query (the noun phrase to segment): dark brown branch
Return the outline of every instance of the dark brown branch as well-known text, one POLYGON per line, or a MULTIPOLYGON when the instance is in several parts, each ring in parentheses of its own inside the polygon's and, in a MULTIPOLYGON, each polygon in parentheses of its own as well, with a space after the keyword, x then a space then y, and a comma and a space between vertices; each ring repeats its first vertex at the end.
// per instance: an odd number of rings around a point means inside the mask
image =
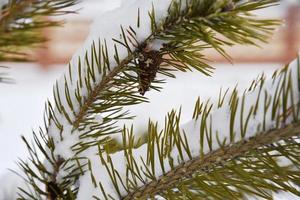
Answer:
POLYGON ((55 162, 54 171, 51 177, 51 181, 48 182, 46 186, 47 196, 47 200, 55 200, 64 196, 62 191, 57 183, 57 176, 61 166, 65 161, 63 158, 59 157, 55 162))

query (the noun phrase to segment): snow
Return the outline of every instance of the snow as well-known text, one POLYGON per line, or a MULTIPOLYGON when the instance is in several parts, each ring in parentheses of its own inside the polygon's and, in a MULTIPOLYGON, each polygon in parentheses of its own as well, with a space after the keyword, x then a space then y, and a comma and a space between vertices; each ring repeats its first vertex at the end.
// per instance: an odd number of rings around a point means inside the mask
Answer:
MULTIPOLYGON (((74 67, 77 66, 80 61, 82 66, 82 76, 88 75, 87 68, 87 62, 83 59, 86 54, 91 55, 91 46, 94 44, 98 50, 98 41, 101 40, 102 44, 106 43, 107 45, 108 55, 114 55, 115 52, 114 45, 116 45, 118 49, 118 53, 120 60, 125 59, 128 53, 127 49, 112 40, 111 38, 120 39, 121 25, 126 29, 131 26, 135 29, 137 41, 141 42, 142 41, 151 34, 151 21, 148 15, 148 11, 152 9, 152 5, 154 5, 157 23, 164 18, 167 12, 171 0, 161 1, 157 0, 151 1, 143 0, 145 1, 129 0, 125 4, 111 11, 95 16, 94 21, 91 27, 89 35, 81 48, 75 53, 70 62, 71 66, 71 76, 63 76, 59 79, 58 84, 59 86, 56 95, 60 94, 62 105, 68 105, 67 100, 68 99, 65 93, 65 87, 61 87, 67 83, 70 91, 79 90, 81 96, 86 97, 89 89, 85 86, 78 88, 76 83, 79 79, 78 75, 81 69, 74 67), (138 8, 139 9, 140 17, 143 21, 138 28, 137 26, 138 8)), ((66 117, 57 110, 56 109, 55 114, 59 122, 64 126, 61 134, 56 133, 60 133, 60 131, 53 122, 50 122, 49 130, 48 132, 53 138, 56 144, 56 148, 60 151, 63 150, 63 158, 67 160, 68 158, 72 157, 71 146, 77 143, 79 134, 73 133, 69 130, 73 130, 73 126, 66 117), (64 139, 69 142, 61 142, 60 135, 63 135, 64 139)), ((79 112, 79 104, 73 92, 70 93, 70 98, 73 104, 73 109, 69 106, 65 106, 67 112, 71 121, 75 121, 75 117, 74 114, 79 112)), ((109 56, 109 61, 111 68, 115 67, 117 64, 113 57, 114 56, 109 56)), ((101 75, 96 75, 96 83, 100 82, 102 77, 101 75)), ((90 87, 96 87, 93 83, 90 87)), ((90 58, 88 62, 91 63, 90 58)))
POLYGON ((14 79, 15 83, 13 84, 0 84, 0 92, 1 96, 0 101, 0 147, 5 151, 0 151, 1 162, 0 163, 0 175, 6 168, 15 169, 16 166, 14 162, 19 158, 23 158, 26 153, 25 146, 21 140, 20 135, 31 136, 32 134, 32 129, 37 130, 38 126, 43 125, 43 113, 46 100, 52 95, 52 91, 53 83, 62 72, 62 67, 55 67, 50 71, 44 71, 34 64, 16 64, 2 63, 1 65, 10 66, 12 67, 5 71, 14 79))
MULTIPOLYGON (((96 16, 102 15, 108 11, 112 11, 127 3, 127 0, 84 0, 86 1, 81 1, 78 5, 74 6, 73 10, 78 10, 78 14, 74 15, 70 15, 62 16, 64 18, 76 20, 77 19, 92 19, 96 16)), ((285 10, 288 6, 293 5, 299 5, 299 0, 282 0, 279 6, 269 8, 262 10, 256 11, 255 13, 261 16, 266 17, 283 17, 285 14, 285 10)))
POLYGON ((2 6, 8 3, 8 0, 0 0, 0 8, 2 8, 2 6))
POLYGON ((25 188, 23 180, 17 175, 11 172, 8 172, 0 176, 0 199, 3 200, 13 200, 17 199, 18 186, 19 187, 25 188))
MULTIPOLYGON (((194 77, 196 73, 192 74, 178 74, 177 85, 174 80, 169 80, 170 90, 166 89, 166 94, 149 92, 147 95, 153 104, 145 104, 143 109, 136 107, 131 108, 132 113, 136 113, 143 116, 134 121, 135 125, 142 130, 149 117, 156 120, 161 121, 165 113, 175 107, 183 106, 183 118, 186 119, 190 116, 191 110, 197 96, 206 99, 212 97, 211 101, 214 102, 221 86, 225 87, 235 85, 237 81, 231 77, 233 73, 229 68, 222 66, 219 71, 220 75, 218 77, 218 69, 214 77, 210 79, 199 74, 194 77), (178 95, 180 90, 186 95, 178 95), (161 104, 162 100, 169 99, 161 104), (226 79, 224 74, 229 75, 226 79), (182 82, 179 81, 182 76, 182 82)), ((126 28, 136 23, 137 11, 140 8, 141 19, 144 19, 140 28, 134 27, 136 31, 138 41, 144 40, 150 33, 150 21, 148 15, 148 10, 152 9, 152 1, 142 0, 128 0, 123 5, 121 1, 112 1, 102 0, 103 12, 95 16, 95 20, 91 28, 90 34, 83 46, 79 49, 70 62, 72 66, 76 66, 78 62, 78 57, 83 58, 86 53, 91 51, 90 48, 94 41, 106 39, 110 56, 114 53, 113 42, 110 38, 120 39, 120 25, 126 28), (107 8, 111 11, 106 12, 107 8)), ((55 154, 67 159, 74 155, 70 147, 77 143, 79 134, 75 132, 71 134, 73 128, 65 117, 59 114, 56 109, 56 113, 64 127, 63 135, 64 140, 60 140, 57 127, 50 123, 49 133, 54 139, 56 143, 56 147, 55 154)), ((27 127, 31 122, 24 120, 30 118, 27 113, 32 113, 34 121, 41 125, 42 116, 41 118, 42 105, 38 106, 35 112, 28 106, 31 99, 18 98, 12 94, 8 102, 0 102, 0 106, 5 105, 12 105, 12 107, 5 106, 3 109, 7 116, 11 116, 12 109, 18 109, 18 105, 24 109, 22 116, 18 110, 18 116, 27 127), (17 100, 22 99, 22 101, 17 100)), ((118 197, 112 186, 107 173, 104 167, 100 162, 99 157, 94 155, 97 150, 90 149, 82 155, 89 157, 92 162, 92 168, 97 180, 103 180, 103 186, 106 192, 115 197, 118 197)), ((78 199, 89 199, 94 195, 101 196, 99 188, 94 188, 90 180, 91 175, 87 173, 79 179, 80 185, 84 185, 79 190, 78 199)), ((154 0, 153 5, 155 5, 157 20, 164 19, 170 0, 158 1, 160 0, 154 0)), ((124 157, 121 152, 113 155, 113 160, 117 163, 116 168, 124 173, 125 165, 124 157)), ((67 82, 72 90, 76 90, 76 78, 78 73, 78 68, 72 68, 71 71, 72 76, 75 80, 71 80, 67 77, 67 82)), ((256 76, 250 76, 250 73, 256 74, 261 68, 260 65, 255 73, 252 69, 247 72, 248 68, 242 69, 234 68, 234 75, 235 77, 240 69, 241 75, 247 73, 250 80, 256 76)), ((229 118, 223 110, 228 111, 228 107, 222 110, 216 111, 214 118, 224 121, 229 118)), ((195 133, 194 128, 200 123, 192 121, 183 126, 186 132, 195 133)), ((118 46, 120 59, 124 59, 128 53, 125 48, 118 46)), ((141 146, 140 149, 134 152, 138 158, 140 156, 145 157, 145 146, 141 146)), ((11 142, 3 141, 8 148, 11 148, 11 144, 15 143, 15 137, 20 133, 14 134, 11 142)), ((22 95, 26 96, 31 91, 39 92, 36 89, 32 90, 32 86, 28 86, 22 95)), ((5 151, 4 160, 15 159, 15 155, 9 155, 5 151)), ((44 102, 46 96, 50 96, 51 89, 47 90, 47 94, 38 97, 44 99, 39 102, 44 102)), ((15 121, 7 124, 8 130, 11 128, 16 128, 15 121)), ((156 49, 160 47, 160 41, 155 41, 152 47, 156 49)), ((86 96, 87 92, 87 88, 80 88, 82 96, 86 96)), ((66 88, 60 86, 59 91, 62 97, 66 88)), ((64 85, 65 77, 61 77, 58 83, 60 85, 64 85)), ((59 173, 58 179, 64 176, 66 172, 62 170, 59 173)), ((103 116, 98 115, 93 119, 101 121, 103 116)), ((75 103, 75 112, 79 111, 79 105, 75 103)), ((63 98, 63 105, 67 105, 67 98, 63 98)), ((253 120, 252 127, 257 126, 257 121, 253 120)), ((161 169, 157 167, 157 175, 162 173, 161 169)), ((110 64, 115 67, 115 61, 111 59, 110 64)), ((249 80, 245 80, 243 75, 241 80, 248 84, 249 80)), ((215 129, 221 129, 223 124, 219 124, 215 129)), ((5 91, 10 90, 6 87, 14 87, 12 86, 3 86, 5 91)), ((71 120, 74 120, 74 115, 70 114, 71 120)), ((98 83, 102 77, 96 77, 98 83)), ((248 132, 254 134, 253 130, 249 129, 248 132)), ((69 107, 66 112, 72 113, 69 107)), ((122 194, 125 194, 126 190, 121 190, 122 194)), ((22 131, 26 130, 25 127, 21 127, 22 131)), ((272 122, 267 127, 272 127, 272 122)), ((87 65, 83 61, 81 65, 87 65)), ((18 154, 24 154, 18 150, 18 154)), ((179 153, 173 152, 174 156, 179 153)), ((36 81, 47 81, 45 79, 36 81)), ((0 134, 2 133, 0 123, 0 134)), ((54 81, 46 82, 50 84, 54 81)), ((22 86, 27 86, 25 82, 22 86)), ((72 95, 71 99, 76 99, 72 95)), ((125 173, 120 175, 124 177, 125 173)), ((197 152, 196 148, 193 152, 197 152)), ((33 94, 30 98, 34 97, 33 94)))
POLYGON ((59 18, 63 18, 69 20, 81 20, 85 19, 86 20, 90 20, 97 16, 101 15, 109 11, 111 11, 120 7, 122 3, 123 0, 83 0, 85 1, 80 1, 79 3, 68 9, 69 10, 73 10, 77 11, 76 14, 65 15, 63 16, 59 16, 59 18))
MULTIPOLYGON (((94 45, 98 50, 98 41, 100 40, 102 44, 106 43, 108 47, 108 55, 113 55, 115 52, 114 45, 116 45, 118 49, 118 54, 121 61, 127 56, 127 49, 112 40, 111 38, 121 39, 120 30, 121 32, 120 26, 126 29, 131 26, 136 32, 136 38, 139 43, 150 35, 151 31, 149 12, 154 4, 154 6, 156 17, 156 21, 158 22, 166 17, 167 12, 171 0, 162 1, 156 0, 152 1, 142 0, 128 0, 125 2, 120 2, 113 5, 109 11, 95 16, 94 21, 91 27, 89 35, 82 47, 75 53, 70 62, 71 66, 71 76, 73 79, 63 77, 58 81, 58 85, 62 86, 67 84, 71 92, 76 90, 80 92, 81 96, 86 97, 88 92, 88 87, 84 86, 77 89, 78 74, 81 73, 83 77, 87 75, 87 62, 83 59, 87 53, 87 55, 91 55, 91 46, 94 45), (137 27, 138 8, 140 15, 140 19, 143 19, 140 26, 137 27), (79 62, 81 63, 82 69, 76 68, 79 62)), ((58 149, 67 149, 64 152, 64 158, 67 159, 73 155, 66 152, 71 153, 70 149, 72 145, 72 142, 77 143, 76 134, 70 135, 70 130, 74 130, 68 118, 73 121, 75 120, 75 116, 79 111, 79 104, 74 94, 70 92, 70 98, 73 104, 72 109, 70 106, 66 106, 66 111, 70 116, 67 118, 56 110, 55 114, 64 127, 61 135, 64 135, 64 140, 73 141, 71 142, 60 142, 60 136, 58 128, 51 121, 48 133, 53 137, 58 149)), ((62 105, 68 105, 67 101, 68 97, 65 96, 65 87, 59 87, 57 94, 61 95, 62 105)), ((152 45, 154 49, 159 49, 162 41, 154 41, 152 45)), ((112 68, 116 66, 116 62, 112 56, 110 56, 109 63, 112 68)), ((97 75, 95 83, 99 83, 103 77, 97 75)), ((90 87, 96 87, 93 82, 90 87)), ((88 58, 88 62, 90 63, 92 59, 88 58)), ((105 3, 107 1, 100 1, 105 3)), ((130 45, 132 49, 134 47, 130 45)))
POLYGON ((11 67, 5 71, 14 79, 15 83, 13 84, 0 84, 0 92, 1 96, 0 101, 0 145, 1 149, 0 154, 0 200, 8 200, 15 199, 9 196, 11 195, 16 195, 16 185, 21 186, 23 181, 20 181, 20 177, 7 170, 9 169, 18 171, 17 162, 19 158, 24 159, 27 155, 27 150, 24 143, 21 139, 21 135, 25 135, 27 138, 31 138, 32 130, 38 130, 38 126, 43 125, 43 119, 44 105, 47 98, 51 97, 52 91, 53 83, 62 72, 62 67, 54 67, 49 71, 44 71, 37 65, 32 63, 28 64, 20 63, 22 64, 0 63, 2 65, 11 67))
MULTIPOLYGON (((215 73, 213 77, 206 77, 200 74, 194 73, 183 73, 177 74, 177 79, 172 79, 168 80, 163 91, 159 93, 152 91, 148 93, 151 103, 145 104, 141 107, 132 108, 132 112, 140 117, 134 122, 136 126, 145 127, 147 120, 150 117, 155 120, 162 121, 161 119, 165 113, 175 107, 183 106, 183 115, 190 116, 195 99, 200 95, 204 100, 210 98, 213 103, 215 101, 221 86, 224 88, 233 87, 239 82, 239 88, 242 90, 247 87, 253 78, 260 74, 263 69, 269 77, 275 68, 280 65, 275 64, 263 65, 254 64, 252 65, 240 65, 236 66, 226 65, 218 65, 215 73), (150 112, 156 110, 161 112, 150 112), (242 76, 246 74, 249 76, 242 76)), ((28 92, 35 91, 33 98, 44 96, 46 98, 51 92, 51 83, 60 70, 56 69, 54 72, 46 73, 35 68, 27 66, 25 69, 18 66, 11 69, 11 74, 17 81, 17 85, 1 85, 1 93, 6 94, 5 98, 1 98, 1 108, 2 115, 14 119, 18 118, 23 119, 28 119, 31 123, 21 120, 15 125, 11 125, 5 120, 0 131, 2 134, 3 126, 10 132, 13 132, 9 135, 14 137, 10 143, 14 143, 15 137, 19 138, 17 130, 19 125, 20 130, 26 130, 21 126, 27 126, 29 136, 31 134, 29 124, 35 123, 37 127, 42 116, 41 109, 37 107, 35 101, 25 99, 20 108, 14 108, 20 109, 27 105, 25 108, 36 108, 30 112, 26 110, 21 112, 26 116, 19 116, 20 113, 8 111, 3 113, 4 108, 15 103, 18 103, 18 99, 22 99, 27 96, 28 92), (35 111, 40 116, 34 116, 35 111), (17 89, 10 90, 13 86, 17 89), (43 87, 38 90, 37 87, 43 87), (18 94, 18 98, 14 96, 18 94), (6 99, 5 103, 2 102, 6 99)), ((10 161, 7 161, 7 164, 11 164, 16 158, 10 154, 10 161)), ((45 99, 39 98, 39 103, 42 108, 45 99)), ((22 145, 15 145, 13 148, 17 147, 22 145)), ((7 152, 15 153, 12 150, 7 152)), ((6 156, 6 151, 2 156, 6 156)), ((5 164, 5 160, 0 164, 5 164)), ((189 117, 182 117, 186 119, 189 117)))
MULTIPOLYGON (((1 144, 1 149, 5 149, 5 151, 0 151, 0 174, 2 174, 1 180, 16 181, 15 176, 9 173, 6 168, 15 169, 15 162, 18 157, 23 158, 26 156, 25 148, 20 139, 21 134, 31 135, 31 129, 37 130, 38 126, 42 124, 42 112, 45 100, 52 93, 52 83, 60 74, 63 68, 59 67, 53 69, 47 72, 40 70, 35 65, 26 65, 22 64, 22 66, 14 66, 10 71, 11 76, 18 82, 14 85, 6 85, 0 84, 0 94, 6 94, 1 96, 0 101, 0 113, 1 117, 0 128, 0 137, 6 140, 0 140, 1 144), (11 110, 12 106, 16 109, 11 110)), ((199 95, 201 99, 206 100, 210 98, 212 103, 216 101, 221 86, 225 89, 229 87, 234 88, 238 82, 238 89, 241 91, 248 87, 252 80, 264 71, 265 75, 270 77, 275 69, 282 65, 273 63, 275 64, 242 64, 234 65, 220 64, 216 65, 216 71, 212 77, 206 77, 199 73, 178 73, 176 79, 169 79, 160 93, 151 90, 147 95, 150 99, 150 103, 140 106, 132 107, 131 112, 139 116, 134 122, 134 126, 142 130, 146 125, 149 118, 159 121, 163 121, 165 113, 169 111, 173 108, 183 107, 182 112, 183 119, 190 118, 195 101, 199 95)), ((276 194, 276 199, 281 200, 294 200, 300 199, 287 193, 276 194)), ((14 188, 9 184, 5 184, 5 188, 1 185, 0 194, 4 194, 3 190, 10 190, 14 188)), ((81 180, 87 179, 90 177, 85 177, 81 180)))
MULTIPOLYGON (((218 138, 222 141, 226 139, 226 145, 233 141, 229 141, 230 131, 230 115, 231 111, 229 101, 230 103, 230 95, 226 96, 223 106, 219 108, 215 105, 209 114, 206 124, 207 126, 211 125, 213 135, 212 136, 212 150, 218 149, 217 136, 213 133, 218 133, 218 138)), ((249 138, 255 136, 258 132, 272 130, 275 126, 275 118, 273 121, 271 115, 273 109, 269 108, 266 113, 263 99, 265 94, 261 94, 259 100, 257 114, 252 113, 248 125, 248 129, 245 130, 245 138, 249 138), (263 126, 264 117, 266 120, 263 126), (263 131, 261 127, 266 127, 263 131)), ((205 148, 201 149, 199 144, 200 138, 199 132, 203 116, 201 115, 197 121, 193 119, 180 125, 181 134, 185 133, 186 134, 192 157, 196 157, 199 156, 199 152, 208 153, 210 149, 207 143, 203 143, 205 148)), ((94 155, 89 153, 89 159, 92 164, 91 170, 96 180, 100 180, 105 192, 113 197, 117 199, 119 195, 114 189, 110 176, 95 151, 94 155)), ((93 186, 90 173, 86 173, 79 179, 80 185, 84 185, 84 187, 79 187, 78 198, 80 200, 94 196, 101 198, 105 198, 104 197, 99 188, 93 186)), ((126 174, 126 162, 124 152, 121 151, 114 154, 110 155, 114 168, 118 173, 124 183, 131 177, 126 174)), ((286 107, 295 106, 291 102, 299 102, 298 77, 297 71, 298 69, 297 61, 294 61, 290 66, 291 77, 293 87, 294 101, 289 101, 288 106, 286 107)), ((254 90, 248 91, 245 95, 244 120, 250 111, 251 107, 255 106, 258 95, 259 97, 260 86, 254 90)), ((136 164, 141 171, 147 171, 142 162, 147 158, 147 144, 145 144, 140 147, 132 150, 132 153, 136 159, 136 164)), ((275 97, 277 85, 281 79, 276 77, 275 81, 270 79, 262 85, 262 91, 267 93, 268 97, 275 97)), ((241 98, 237 107, 237 115, 234 121, 233 131, 236 136, 234 141, 239 141, 241 138, 240 120, 241 98)), ((157 151, 154 152, 155 164, 155 177, 160 177, 163 173, 157 151)), ((171 156, 174 161, 174 166, 178 165, 182 162, 179 158, 179 152, 175 147, 172 151, 171 156)), ((123 196, 127 194, 127 191, 122 187, 121 182, 118 182, 120 195, 123 196)), ((167 171, 171 169, 168 158, 164 158, 164 169, 167 171)), ((189 157, 185 154, 183 160, 188 161, 189 157)), ((189 93, 189 95, 181 94, 183 96, 193 97, 193 94, 189 93)), ((142 182, 138 182, 138 187, 144 184, 142 182)), ((173 85, 173 87, 178 93, 178 88, 173 85)), ((142 174, 143 179, 150 181, 142 174)), ((192 112, 189 117, 183 119, 191 119, 192 112)), ((238 96, 242 98, 241 93, 238 96)), ((144 130, 146 130, 146 126, 144 126, 144 130)))

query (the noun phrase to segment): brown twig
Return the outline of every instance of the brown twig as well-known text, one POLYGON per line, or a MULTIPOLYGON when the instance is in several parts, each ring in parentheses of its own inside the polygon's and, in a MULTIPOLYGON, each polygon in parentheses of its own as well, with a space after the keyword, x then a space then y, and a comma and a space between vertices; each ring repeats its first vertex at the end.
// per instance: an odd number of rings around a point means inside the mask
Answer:
POLYGON ((83 119, 86 114, 88 110, 91 106, 97 99, 98 95, 106 88, 110 86, 109 83, 117 74, 121 72, 124 67, 132 60, 132 56, 129 56, 125 59, 106 76, 100 82, 89 95, 85 102, 84 103, 81 107, 80 110, 73 123, 73 126, 75 129, 78 128, 83 119))

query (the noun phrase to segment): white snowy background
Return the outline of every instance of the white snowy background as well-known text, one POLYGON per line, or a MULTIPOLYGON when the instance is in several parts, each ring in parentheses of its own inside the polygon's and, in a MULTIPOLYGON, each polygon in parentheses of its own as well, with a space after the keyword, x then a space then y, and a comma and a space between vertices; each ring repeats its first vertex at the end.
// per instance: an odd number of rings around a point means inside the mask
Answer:
MULTIPOLYGON (((3 65, 12 67, 7 72, 15 79, 16 84, 0 84, 0 176, 4 181, 0 181, 0 196, 0 200, 10 200, 3 197, 4 192, 1 188, 5 187, 10 193, 10 186, 15 181, 9 177, 12 176, 8 169, 17 170, 16 164, 17 158, 24 158, 26 155, 26 149, 21 140, 20 135, 31 136, 33 130, 38 130, 38 127, 43 124, 43 113, 45 101, 52 96, 52 86, 56 79, 62 74, 64 70, 63 66, 57 66, 51 67, 48 71, 44 71, 35 64, 19 64, 3 63, 3 65)), ((165 114, 173 108, 183 107, 183 119, 190 118, 195 101, 199 95, 203 101, 210 98, 213 102, 217 98, 220 87, 226 88, 231 87, 235 87, 238 83, 238 89, 243 90, 249 86, 250 82, 263 72, 270 77, 275 70, 282 66, 282 64, 274 63, 264 64, 251 63, 234 65, 228 64, 212 64, 216 69, 212 77, 207 77, 199 73, 177 73, 177 79, 168 79, 161 93, 153 92, 146 93, 152 103, 132 107, 131 112, 139 116, 134 122, 137 126, 143 127, 147 122, 148 118, 159 121, 163 121, 165 114)), ((96 15, 118 7, 122 5, 121 0, 85 0, 85 2, 77 6, 80 10, 79 15, 70 17, 85 17, 92 18, 96 15)), ((258 13, 275 16, 282 15, 287 2, 286 0, 281 7, 273 8, 258 13)), ((287 194, 276 195, 276 199, 299 199, 287 194)), ((289 1, 293 3, 297 1, 289 1)))

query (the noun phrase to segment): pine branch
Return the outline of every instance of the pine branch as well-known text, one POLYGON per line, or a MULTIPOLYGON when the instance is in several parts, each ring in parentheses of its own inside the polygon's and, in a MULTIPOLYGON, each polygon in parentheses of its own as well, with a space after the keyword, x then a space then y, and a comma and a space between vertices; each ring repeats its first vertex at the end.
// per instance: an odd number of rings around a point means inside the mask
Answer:
POLYGON ((248 199, 250 195, 257 197, 260 199, 272 199, 274 194, 280 192, 285 192, 299 196, 299 163, 296 161, 299 160, 299 144, 297 141, 300 137, 294 137, 283 141, 251 151, 241 156, 214 167, 213 169, 204 173, 198 173, 194 174, 194 178, 190 178, 183 181, 176 187, 162 192, 162 196, 168 199, 181 199, 185 197, 204 199, 222 199, 226 198, 231 199, 248 199))
MULTIPOLYGON (((196 173, 198 174, 209 175, 211 171, 213 171, 216 166, 222 166, 226 165, 228 161, 237 160, 241 157, 245 157, 250 152, 254 150, 258 150, 278 142, 282 141, 286 141, 290 139, 296 142, 300 135, 300 123, 296 123, 283 128, 277 129, 272 130, 265 133, 260 133, 256 136, 248 139, 243 139, 233 144, 223 146, 219 149, 215 151, 210 152, 203 156, 194 158, 186 162, 181 164, 160 177, 156 180, 152 181, 135 191, 122 198, 122 199, 126 200, 135 199, 146 199, 150 197, 153 197, 158 194, 163 193, 168 190, 177 187, 184 180, 193 177, 196 173)), ((275 147, 270 151, 276 151, 275 147)), ((300 193, 295 193, 300 196, 300 193)), ((299 155, 297 159, 300 159, 299 155)), ((299 145, 298 148, 299 151, 299 145)))
POLYGON ((30 48, 34 47, 41 43, 47 41, 41 34, 41 29, 46 27, 57 26, 61 25, 62 22, 56 21, 51 21, 45 17, 61 15, 75 12, 71 11, 66 11, 65 9, 77 3, 77 0, 56 0, 52 1, 48 0, 44 1, 34 0, 9 0, 8 2, 1 11, 0 18, 0 61, 14 60, 12 61, 24 60, 26 57, 26 51, 30 48))
MULTIPOLYGON (((136 27, 130 26, 126 29, 121 28, 121 39, 113 39, 112 43, 102 39, 92 43, 83 55, 75 56, 69 66, 69 73, 62 78, 54 87, 54 93, 55 105, 47 104, 45 119, 46 133, 40 132, 41 142, 36 136, 34 143, 38 144, 38 149, 32 149, 30 144, 25 140, 31 155, 30 163, 22 162, 20 164, 27 177, 26 179, 34 190, 29 192, 25 190, 21 190, 20 198, 25 200, 28 196, 32 199, 46 198, 51 199, 57 198, 70 199, 77 197, 79 189, 77 185, 86 174, 90 175, 94 187, 98 186, 97 181, 101 179, 95 178, 93 174, 93 164, 88 151, 98 146, 102 168, 106 168, 105 172, 109 173, 115 190, 122 196, 119 187, 119 178, 118 171, 113 169, 113 163, 109 160, 110 156, 106 154, 106 146, 110 145, 115 134, 119 134, 122 130, 115 124, 124 119, 132 118, 124 108, 130 105, 139 104, 148 100, 143 96, 150 88, 160 90, 156 84, 161 82, 155 78, 157 72, 171 77, 175 77, 167 66, 171 66, 178 70, 184 71, 195 69, 205 74, 210 75, 212 69, 201 52, 207 48, 213 48, 229 59, 223 47, 235 44, 254 44, 258 41, 265 41, 272 29, 279 22, 272 20, 258 20, 250 15, 251 11, 276 4, 276 0, 266 0, 257 2, 247 1, 232 1, 191 0, 189 1, 172 1, 166 18, 157 17, 155 13, 155 5, 149 13, 151 29, 150 33, 146 38, 139 38, 138 31, 142 28, 139 11, 136 27), (47 165, 39 161, 38 150, 45 156, 47 165), (154 43, 161 43, 160 48, 153 48, 154 43), (219 33, 227 39, 222 39, 216 35, 219 33), (105 162, 104 155, 108 158, 105 162)), ((153 169, 154 163, 150 158, 143 164, 147 171, 142 174, 150 179, 156 177, 151 171, 149 164, 153 169)), ((189 152, 183 137, 174 135, 178 148, 182 148, 189 152)), ((122 184, 128 193, 138 185, 139 181, 122 184)), ((160 141, 158 134, 149 134, 148 143, 152 141, 151 145, 155 144, 160 141)), ((134 178, 146 183, 149 181, 137 175, 142 172, 124 168, 132 172, 134 178)), ((230 104, 234 107, 238 98, 233 94, 233 99, 230 104)), ((233 143, 236 135, 231 131, 230 139, 233 143)), ((149 154, 153 156, 154 146, 150 147, 149 154)), ((242 123, 244 136, 247 125, 242 123)), ((130 146, 129 151, 133 146, 126 143, 124 147, 130 146)), ((106 196, 107 191, 102 191, 101 195, 106 196)), ((169 146, 169 154, 173 147, 169 146)), ((173 134, 166 131, 166 135, 173 134)), ((103 189, 101 181, 99 187, 103 189)))
POLYGON ((80 124, 80 123, 86 115, 87 112, 90 107, 92 107, 92 104, 96 101, 97 101, 99 93, 100 93, 108 87, 112 85, 113 85, 112 82, 115 76, 117 76, 121 71, 122 73, 123 68, 128 65, 128 63, 133 59, 131 58, 130 57, 123 60, 118 67, 115 68, 106 76, 101 81, 94 89, 91 93, 91 95, 86 100, 84 104, 83 104, 79 113, 76 117, 74 122, 73 123, 74 128, 78 128, 80 124))
MULTIPOLYGON (((77 68, 80 79, 73 87, 75 87, 75 95, 69 89, 74 81, 65 79, 63 85, 65 85, 67 92, 60 92, 56 89, 54 93, 56 99, 56 108, 66 107, 60 102, 63 97, 66 100, 69 108, 59 109, 59 115, 63 114, 66 119, 72 126, 73 132, 77 129, 81 130, 88 129, 81 134, 85 136, 88 131, 96 131, 86 128, 91 126, 90 120, 90 116, 96 113, 107 112, 104 110, 119 110, 114 116, 103 120, 107 122, 117 121, 124 117, 126 111, 122 111, 121 106, 138 104, 147 101, 142 97, 138 97, 137 92, 144 94, 150 87, 159 91, 159 87, 154 86, 156 73, 161 73, 168 76, 174 76, 166 66, 172 65, 176 70, 186 71, 194 68, 207 75, 211 73, 212 68, 205 62, 205 58, 200 54, 202 50, 208 48, 214 48, 228 58, 223 49, 223 46, 230 45, 234 43, 247 44, 254 44, 256 40, 264 41, 272 28, 279 22, 272 20, 259 20, 246 17, 250 11, 258 9, 263 5, 271 6, 278 1, 271 1, 236 3, 235 9, 227 10, 222 9, 226 4, 218 4, 213 1, 207 1, 203 2, 195 1, 187 2, 187 5, 180 1, 174 1, 170 6, 168 18, 160 24, 156 23, 155 11, 150 12, 152 32, 144 41, 138 41, 136 33, 131 26, 127 29, 121 29, 122 40, 113 39, 115 43, 120 45, 125 48, 128 54, 123 60, 120 60, 117 45, 114 55, 107 55, 107 50, 106 41, 95 43, 86 52, 83 63, 79 57, 77 68), (145 70, 140 66, 147 61, 142 59, 147 58, 151 63, 151 53, 157 54, 157 59, 163 59, 158 63, 160 66, 151 65, 157 69, 150 73, 145 70), (156 40, 162 41, 162 48, 158 51, 149 50, 149 46, 156 40), (232 27, 232 29, 223 30, 218 24, 225 21, 231 19, 230 23, 235 22, 235 26, 223 24, 223 26, 232 27), (220 33, 227 37, 231 42, 214 37, 214 32, 220 33), (109 59, 115 57, 116 66, 110 66, 109 59), (95 74, 97 69, 99 73, 103 74, 102 79, 98 80, 95 74), (102 105, 98 105, 101 100, 106 103, 102 105), (108 100, 114 97, 115 101, 111 102, 108 100), (77 102, 71 102, 71 99, 77 99, 77 102), (187 35, 184 39, 179 34, 187 35), (107 91, 114 91, 114 93, 107 94, 107 91), (190 31, 190 27, 198 30, 190 31), (188 22, 193 20, 193 24, 188 22), (204 34, 199 35, 199 31, 204 34), (136 76, 131 74, 136 72, 136 76), (113 87, 118 84, 118 88, 113 87), (192 36, 190 33, 196 33, 192 36), (97 105, 97 111, 94 109, 97 105), (213 29, 213 31, 205 29, 213 29), (84 66, 86 62, 88 66, 84 66), (75 106, 80 107, 75 109, 75 106)), ((73 77, 72 76, 74 66, 69 65, 69 77, 73 77)), ((58 130, 61 130, 62 124, 56 122, 58 130)), ((121 131, 117 128, 111 135, 121 131)), ((80 148, 80 152, 88 147, 80 148)), ((94 138, 98 137, 93 134, 94 138)), ((100 128, 98 132, 102 132, 100 128)))
MULTIPOLYGON (((288 191, 300 196, 296 186, 287 183, 299 184, 299 168, 300 164, 299 151, 299 120, 300 114, 299 99, 300 63, 298 59, 298 65, 294 62, 291 68, 287 66, 279 72, 274 73, 273 80, 266 82, 263 76, 252 84, 248 91, 240 97, 235 89, 231 95, 220 95, 219 104, 214 110, 210 103, 203 104, 198 101, 195 108, 194 119, 186 126, 180 126, 180 113, 172 112, 167 116, 164 129, 159 130, 156 123, 150 121, 147 135, 148 139, 143 145, 138 144, 139 139, 135 140, 133 129, 123 129, 123 142, 120 147, 113 146, 112 152, 109 145, 103 148, 99 144, 99 163, 94 167, 90 167, 85 177, 90 176, 92 184, 88 188, 98 187, 99 192, 97 197, 105 199, 136 199, 153 198, 156 194, 168 199, 179 199, 191 195, 195 198, 198 194, 200 199, 210 195, 214 199, 223 199, 218 194, 224 194, 230 199, 238 195, 240 200, 246 194, 259 196, 265 199, 270 199, 269 191, 288 191), (215 171, 224 171, 224 175, 229 170, 242 168, 240 173, 230 172, 233 177, 226 179, 221 176, 214 176, 215 171), (265 176, 255 182, 249 182, 250 174, 259 173, 262 177, 267 170, 274 176, 265 176), (290 165, 280 165, 279 157, 290 160, 290 165), (212 121, 216 119, 223 119, 226 123, 220 126, 218 121, 212 121), (177 188, 181 188, 179 193, 171 192, 177 188), (211 190, 209 184, 219 189, 211 190), (96 172, 101 167, 101 175, 96 172), (112 184, 115 190, 110 189, 112 184), (226 163, 230 164, 228 169, 226 163), (100 180, 99 184, 95 180, 100 180)), ((96 163, 96 156, 90 156, 90 162, 96 163)))

